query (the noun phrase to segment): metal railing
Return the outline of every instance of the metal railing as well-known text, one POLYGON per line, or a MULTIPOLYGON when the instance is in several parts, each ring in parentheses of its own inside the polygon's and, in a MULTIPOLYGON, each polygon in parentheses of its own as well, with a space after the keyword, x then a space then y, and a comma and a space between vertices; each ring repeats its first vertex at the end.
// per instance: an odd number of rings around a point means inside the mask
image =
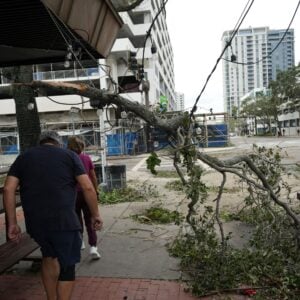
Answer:
POLYGON ((33 73, 33 79, 36 80, 51 80, 64 79, 75 78, 84 77, 88 78, 93 77, 99 77, 99 70, 96 66, 95 68, 76 69, 62 70, 55 71, 37 72, 33 73))

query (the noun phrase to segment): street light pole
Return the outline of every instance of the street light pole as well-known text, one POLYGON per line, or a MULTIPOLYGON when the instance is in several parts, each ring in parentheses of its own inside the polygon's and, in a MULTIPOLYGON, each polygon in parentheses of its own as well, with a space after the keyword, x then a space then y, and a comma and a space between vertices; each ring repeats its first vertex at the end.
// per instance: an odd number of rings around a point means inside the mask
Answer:
POLYGON ((72 127, 73 133, 73 137, 75 134, 75 129, 74 118, 73 113, 71 113, 72 127))
POLYGON ((75 107, 71 107, 70 110, 72 124, 73 136, 75 135, 75 124, 74 115, 79 113, 80 109, 81 108, 75 107))
MULTIPOLYGON (((149 100, 149 96, 150 84, 149 80, 143 79, 142 82, 142 90, 145 94, 145 105, 148 110, 150 106, 149 100)), ((146 125, 146 133, 145 131, 146 137, 146 147, 147 153, 151 152, 153 150, 151 144, 152 142, 150 138, 150 126, 147 122, 146 125)))
POLYGON ((101 151, 101 156, 102 174, 102 185, 105 186, 107 185, 107 181, 105 169, 107 163, 106 158, 106 139, 105 135, 104 126, 103 109, 98 109, 97 112, 97 114, 99 118, 99 128, 101 151))

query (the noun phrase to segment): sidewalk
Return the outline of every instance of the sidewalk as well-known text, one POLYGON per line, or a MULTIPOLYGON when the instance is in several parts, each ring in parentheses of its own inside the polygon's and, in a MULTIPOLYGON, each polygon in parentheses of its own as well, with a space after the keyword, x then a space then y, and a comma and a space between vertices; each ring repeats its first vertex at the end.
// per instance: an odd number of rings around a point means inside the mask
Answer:
MULTIPOLYGON (((94 261, 89 258, 89 248, 82 251, 82 258, 76 269, 77 280, 73 295, 72 300, 84 299, 107 300, 196 300, 191 294, 185 292, 185 286, 182 281, 182 273, 179 266, 179 261, 167 252, 166 245, 176 234, 178 229, 177 225, 148 225, 135 222, 130 216, 139 213, 154 203, 144 202, 121 203, 114 205, 101 205, 100 209, 104 220, 104 228, 98 235, 98 246, 102 256, 100 260, 94 261)), ((0 300, 43 300, 45 297, 39 273, 35 272, 31 269, 31 262, 23 261, 13 267, 11 271, 0 276, 0 300)), ((163 195, 164 203, 171 207, 177 206, 182 200, 178 194, 163 195)), ((147 172, 136 172, 128 172, 128 179, 141 178, 149 182, 151 175, 147 172)), ((0 217, 0 242, 4 243, 4 218, 3 213, 0 217)), ((18 221, 24 228, 24 222, 22 210, 18 208, 18 221)), ((243 300, 248 299, 244 296, 232 295, 226 299, 243 300)), ((222 299, 215 296, 200 298, 206 300, 222 299)), ((163 185, 170 179, 157 179, 163 185)), ((87 245, 87 237, 84 233, 85 244, 87 245)), ((33 255, 40 255, 38 249, 33 255)))
MULTIPOLYGON (((99 235, 99 246, 102 256, 101 260, 95 261, 90 260, 88 250, 82 251, 82 261, 77 267, 77 276, 76 286, 73 293, 72 300, 82 299, 87 300, 119 300, 123 299, 132 300, 161 300, 165 299, 188 300, 197 299, 184 291, 184 286, 180 281, 180 272, 176 260, 168 255, 160 237, 150 239, 153 230, 136 224, 128 218, 130 212, 137 209, 136 205, 141 205, 141 203, 126 203, 117 205, 101 207, 106 227, 99 235)), ((31 262, 22 261, 5 274, 0 276, 0 300, 39 300, 46 299, 39 273, 31 269, 31 262)), ((4 216, 3 213, 0 217, 0 242, 4 243, 4 216)), ((24 228, 24 217, 20 207, 17 214, 19 224, 24 228)), ((39 257, 40 253, 37 249, 32 255, 39 257)), ((161 234, 161 229, 156 227, 155 232, 161 234)), ((166 234, 162 234, 162 238, 166 238, 166 234)))
MULTIPOLYGON (((101 278, 93 277, 78 277, 76 280, 76 284, 72 296, 72 300, 129 300, 192 300, 198 299, 184 292, 184 288, 182 284, 176 282, 156 280, 138 279, 101 278)), ((45 299, 45 295, 40 278, 31 276, 6 275, 4 276, 0 276, 0 300, 40 300, 45 299)))
MULTIPOLYGON (((110 238, 105 238, 105 232, 103 237, 100 242, 100 247, 102 258, 96 262, 89 259, 86 249, 82 254, 82 260, 77 269, 77 274, 76 285, 72 296, 72 300, 179 300, 194 300, 199 299, 185 292, 185 286, 179 279, 174 279, 180 272, 176 270, 165 269, 166 264, 171 267, 175 262, 164 254, 164 247, 159 247, 148 253, 140 252, 141 248, 129 248, 130 254, 127 249, 118 248, 118 241, 114 241, 116 249, 106 249, 111 245, 110 238), (151 262, 153 255, 158 259, 151 262), (132 278, 138 274, 142 277, 132 278), (144 264, 140 263, 143 259, 144 264), (155 280, 156 277, 161 280, 155 280), (104 244, 108 244, 105 248, 104 244), (120 262, 124 259, 123 263, 120 262)), ((34 271, 31 267, 31 262, 26 261, 14 266, 12 270, 6 274, 0 276, 0 300, 41 300, 46 299, 39 272, 34 271)), ((3 214, 0 217, 0 229, 1 243, 4 242, 4 229, 3 214)), ((225 299, 239 300, 245 300, 249 298, 239 295, 231 295, 231 298, 225 299)), ((219 300, 224 299, 216 296, 202 297, 201 300, 219 300)), ((19 222, 22 223, 23 217, 22 211, 18 210, 18 216, 19 222)), ((119 240, 116 235, 114 235, 113 240, 119 240)), ((127 236, 126 240, 131 240, 127 236)))

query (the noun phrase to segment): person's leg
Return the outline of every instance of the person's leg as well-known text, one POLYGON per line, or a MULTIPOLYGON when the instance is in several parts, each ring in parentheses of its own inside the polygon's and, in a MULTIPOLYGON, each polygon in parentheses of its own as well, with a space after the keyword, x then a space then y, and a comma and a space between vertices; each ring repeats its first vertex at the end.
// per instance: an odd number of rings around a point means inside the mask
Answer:
POLYGON ((85 203, 82 208, 83 212, 86 229, 88 236, 88 240, 90 247, 90 254, 91 258, 96 260, 101 258, 101 256, 99 252, 98 253, 97 242, 97 234, 95 230, 93 229, 91 221, 91 216, 90 211, 86 203, 85 203))
POLYGON ((82 211, 82 207, 85 202, 84 197, 82 192, 78 191, 77 194, 75 210, 76 210, 76 213, 80 222, 82 228, 81 232, 83 235, 83 226, 82 211))
POLYGON ((75 281, 75 267, 76 263, 80 262, 80 256, 81 236, 80 232, 76 231, 72 231, 68 232, 62 232, 56 233, 56 248, 60 265, 60 272, 58 280, 57 291, 57 300, 70 300, 71 298, 73 288, 75 281), (59 237, 57 236, 59 233, 59 237))
POLYGON ((80 232, 76 230, 74 231, 56 231, 44 232, 43 235, 39 235, 34 237, 38 244, 40 245, 43 258, 42 263, 42 279, 47 296, 47 300, 67 300, 71 299, 71 294, 75 279, 75 264, 80 262, 80 248, 82 240, 80 232))
POLYGON ((90 211, 85 201, 82 205, 82 208, 86 229, 88 236, 88 241, 90 246, 92 246, 96 247, 97 245, 97 236, 96 231, 92 228, 91 217, 90 211))
POLYGON ((58 294, 57 300, 70 300, 71 298, 73 288, 74 284, 75 281, 58 281, 57 290, 57 296, 58 294))
POLYGON ((43 257, 42 262, 42 272, 41 272, 43 284, 47 295, 47 300, 57 300, 57 285, 60 272, 60 266, 58 261, 57 258, 47 257, 43 257))
POLYGON ((60 276, 59 274, 57 289, 57 300, 70 300, 75 280, 75 264, 71 266, 61 267, 60 276))
POLYGON ((82 210, 83 204, 84 206, 85 201, 83 193, 84 192, 78 191, 77 194, 75 210, 81 225, 81 233, 82 239, 81 250, 84 250, 85 248, 85 244, 83 238, 84 227, 83 226, 82 210))

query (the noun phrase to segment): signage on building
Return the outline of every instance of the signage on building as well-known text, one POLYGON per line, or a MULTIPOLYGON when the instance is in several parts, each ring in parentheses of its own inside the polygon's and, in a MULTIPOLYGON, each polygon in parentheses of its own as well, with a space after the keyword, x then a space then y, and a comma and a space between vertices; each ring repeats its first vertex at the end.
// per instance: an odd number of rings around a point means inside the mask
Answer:
POLYGON ((160 97, 160 107, 161 111, 167 111, 168 104, 168 100, 166 96, 162 95, 160 97))

